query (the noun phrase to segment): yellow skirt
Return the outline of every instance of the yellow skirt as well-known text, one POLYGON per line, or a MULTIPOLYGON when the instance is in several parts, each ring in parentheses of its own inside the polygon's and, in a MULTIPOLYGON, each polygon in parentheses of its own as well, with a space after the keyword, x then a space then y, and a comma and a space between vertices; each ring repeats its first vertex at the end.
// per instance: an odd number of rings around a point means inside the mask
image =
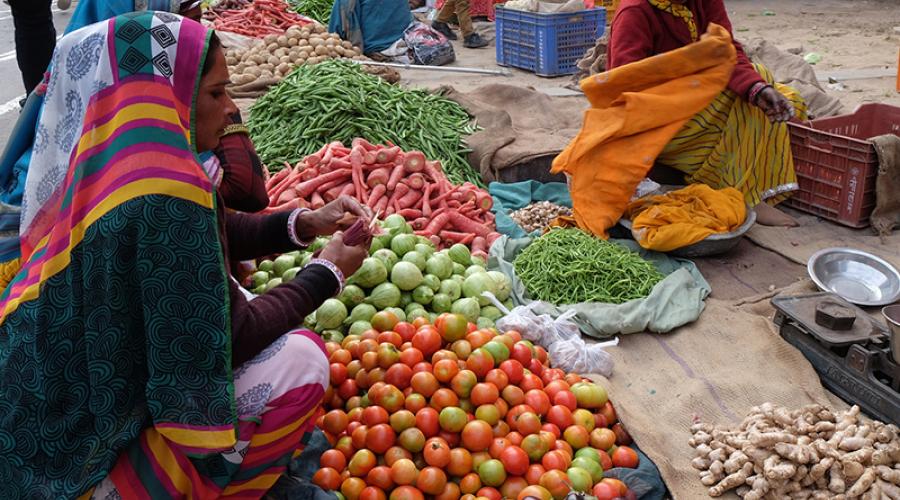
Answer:
MULTIPOLYGON (((784 200, 798 187, 790 145, 790 138, 787 124, 770 122, 763 111, 729 90, 725 90, 704 110, 693 117, 667 145, 657 159, 657 163, 685 172, 687 183, 702 183, 717 189, 732 187, 740 191, 749 205, 754 206, 763 201, 774 204, 784 200)), ((797 118, 805 120, 807 116, 806 103, 793 88, 779 84, 773 85, 794 104, 797 118)), ((757 70, 768 83, 773 84, 774 78, 764 66, 756 65, 757 70)))

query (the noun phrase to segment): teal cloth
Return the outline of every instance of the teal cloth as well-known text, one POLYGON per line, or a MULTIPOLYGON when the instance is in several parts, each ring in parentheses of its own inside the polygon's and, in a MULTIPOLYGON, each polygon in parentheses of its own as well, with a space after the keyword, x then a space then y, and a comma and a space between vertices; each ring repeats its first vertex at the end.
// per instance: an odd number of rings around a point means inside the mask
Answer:
POLYGON ((390 47, 398 40, 402 38, 406 29, 414 21, 407 0, 335 0, 333 7, 328 28, 329 32, 337 33, 341 38, 361 47, 365 54, 380 52, 390 47))
MULTIPOLYGON (((629 240, 609 240, 637 252, 656 266, 666 277, 655 286, 648 297, 634 300, 621 304, 583 303, 568 305, 555 305, 540 301, 533 311, 538 314, 547 314, 555 318, 569 310, 576 310, 573 320, 585 335, 602 339, 621 334, 637 333, 647 331, 664 333, 697 320, 705 307, 704 301, 712 290, 694 263, 688 260, 671 258, 663 254, 642 249, 636 242, 629 240)), ((533 242, 531 237, 512 239, 504 235, 491 246, 488 265, 491 269, 503 272, 512 279, 512 299, 517 306, 533 302, 528 296, 524 285, 516 276, 512 263, 519 252, 533 242)))
POLYGON ((534 181, 524 181, 512 183, 491 182, 488 187, 493 200, 493 206, 492 210, 495 216, 495 224, 499 233, 514 238, 535 237, 540 235, 540 231, 534 231, 530 235, 510 217, 509 213, 525 207, 535 202, 548 201, 561 206, 572 208, 572 201, 566 184, 557 182, 545 183, 534 181))

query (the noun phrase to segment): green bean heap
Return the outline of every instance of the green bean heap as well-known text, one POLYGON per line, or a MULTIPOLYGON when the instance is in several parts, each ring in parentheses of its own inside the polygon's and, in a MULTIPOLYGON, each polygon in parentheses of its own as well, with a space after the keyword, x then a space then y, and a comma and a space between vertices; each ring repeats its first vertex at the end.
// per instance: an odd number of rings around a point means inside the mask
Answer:
POLYGON ((333 5, 333 0, 289 0, 289 3, 293 9, 300 14, 314 19, 327 27, 329 23, 333 5))
POLYGON ((463 138, 476 130, 467 113, 459 104, 419 89, 408 90, 385 82, 379 78, 364 73, 358 65, 345 61, 332 60, 313 65, 301 65, 254 104, 248 126, 257 151, 264 162, 279 170, 284 162, 295 163, 330 142, 339 141, 349 144, 357 136, 374 143, 392 142, 406 151, 419 150, 430 160, 440 160, 449 180, 456 185, 468 181, 483 187, 480 175, 468 164, 463 138))
POLYGON ((646 297, 663 276, 653 265, 636 253, 616 244, 601 240, 578 229, 554 229, 535 240, 516 257, 513 264, 517 275, 524 283, 531 298, 558 304, 570 304, 584 302, 593 302, 619 304, 634 299, 646 297))

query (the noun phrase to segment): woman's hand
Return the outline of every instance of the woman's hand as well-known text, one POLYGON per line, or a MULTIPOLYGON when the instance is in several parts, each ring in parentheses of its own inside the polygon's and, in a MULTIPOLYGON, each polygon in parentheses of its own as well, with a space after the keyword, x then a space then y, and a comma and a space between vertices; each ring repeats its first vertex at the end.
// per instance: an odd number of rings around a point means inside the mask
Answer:
POLYGON ((299 239, 307 241, 319 236, 326 236, 334 234, 337 230, 344 230, 354 223, 357 218, 363 218, 368 221, 371 217, 370 211, 353 198, 346 196, 341 196, 317 210, 303 213, 297 220, 296 229, 299 239))
POLYGON ((765 112, 771 122, 785 122, 790 120, 795 114, 794 106, 786 97, 771 86, 767 86, 757 94, 754 104, 765 112))
POLYGON ((330 241, 321 251, 319 258, 330 261, 339 268, 345 277, 349 277, 357 271, 362 264, 364 259, 368 256, 368 248, 364 246, 351 247, 344 244, 342 232, 336 232, 330 241))

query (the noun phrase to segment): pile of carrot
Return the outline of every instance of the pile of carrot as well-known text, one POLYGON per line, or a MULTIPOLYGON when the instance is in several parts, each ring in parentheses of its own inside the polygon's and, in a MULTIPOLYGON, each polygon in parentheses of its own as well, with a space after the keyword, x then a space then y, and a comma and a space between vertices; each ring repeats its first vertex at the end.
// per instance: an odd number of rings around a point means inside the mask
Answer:
POLYGON ((298 14, 290 9, 289 5, 283 0, 255 0, 240 9, 211 10, 210 16, 214 22, 214 28, 219 31, 226 31, 252 37, 260 38, 269 35, 282 35, 289 27, 297 25, 304 26, 314 22, 309 18, 298 14))
POLYGON ((294 166, 288 165, 267 180, 267 190, 270 200, 269 212, 297 208, 318 208, 342 195, 351 196, 383 216, 398 213, 410 222, 418 235, 427 237, 440 248, 459 243, 469 246, 474 253, 485 254, 494 240, 499 238, 491 211, 493 200, 488 192, 468 182, 455 186, 448 179, 439 162, 427 160, 424 154, 418 151, 405 152, 393 144, 375 145, 357 137, 348 148, 340 142, 330 143, 314 154, 308 156, 294 166))

